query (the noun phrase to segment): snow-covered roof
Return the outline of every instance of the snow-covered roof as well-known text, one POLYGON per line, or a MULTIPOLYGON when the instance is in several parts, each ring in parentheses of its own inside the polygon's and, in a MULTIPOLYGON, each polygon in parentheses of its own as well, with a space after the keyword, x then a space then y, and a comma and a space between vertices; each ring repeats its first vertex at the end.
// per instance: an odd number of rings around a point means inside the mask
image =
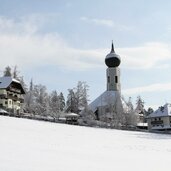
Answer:
POLYGON ((147 127, 148 125, 148 123, 137 123, 137 126, 142 127, 147 127))
POLYGON ((12 82, 21 83, 19 81, 11 77, 0 77, 0 88, 7 88, 11 83, 12 82))
POLYGON ((118 100, 121 100, 122 105, 125 110, 127 107, 126 103, 125 103, 121 97, 119 92, 117 91, 106 91, 103 93, 91 103, 90 102, 89 107, 94 113, 97 109, 97 107, 104 106, 106 106, 110 104, 112 105, 116 103, 118 98, 120 99, 118 100))
POLYGON ((0 109, 0 113, 8 113, 6 110, 2 109, 0 109))
POLYGON ((74 113, 69 113, 65 115, 67 116, 66 117, 68 116, 71 117, 69 116, 73 117, 71 116, 75 117, 73 116, 79 117, 81 115, 74 113))
POLYGON ((9 76, 5 77, 0 77, 0 89, 4 89, 8 88, 11 83, 14 82, 20 85, 21 85, 22 91, 24 94, 25 92, 20 82, 20 81, 17 80, 11 77, 7 77, 9 76))
POLYGON ((148 116, 148 118, 155 117, 170 116, 171 116, 171 104, 167 103, 163 106, 161 107, 160 107, 155 111, 148 116))

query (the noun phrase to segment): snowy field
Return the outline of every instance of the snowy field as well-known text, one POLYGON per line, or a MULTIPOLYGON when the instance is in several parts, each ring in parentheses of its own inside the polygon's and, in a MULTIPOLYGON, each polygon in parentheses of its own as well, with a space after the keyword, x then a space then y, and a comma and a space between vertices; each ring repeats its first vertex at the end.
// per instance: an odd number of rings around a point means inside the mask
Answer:
POLYGON ((171 135, 164 135, 147 133, 115 130, 75 126, 38 121, 0 116, 0 171, 75 171, 145 171, 159 171, 170 170, 171 158, 171 135))

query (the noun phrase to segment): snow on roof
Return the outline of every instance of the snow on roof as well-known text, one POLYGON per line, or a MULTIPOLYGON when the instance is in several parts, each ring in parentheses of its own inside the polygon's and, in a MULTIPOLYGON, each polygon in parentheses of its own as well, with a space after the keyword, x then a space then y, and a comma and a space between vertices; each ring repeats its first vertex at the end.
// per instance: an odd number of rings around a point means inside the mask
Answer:
POLYGON ((148 125, 148 123, 137 123, 137 126, 142 127, 147 127, 148 125))
POLYGON ((117 98, 120 98, 121 101, 124 109, 128 108, 127 107, 127 105, 126 104, 120 96, 120 93, 117 91, 106 91, 103 93, 91 103, 90 102, 89 107, 94 113, 97 109, 97 107, 104 106, 108 106, 106 105, 112 104, 112 105, 116 103, 117 98))
POLYGON ((155 111, 148 116, 148 118, 155 117, 170 116, 171 116, 171 104, 167 103, 165 105, 160 107, 155 111))
POLYGON ((20 82, 20 81, 17 80, 13 78, 8 76, 9 77, 0 77, 0 89, 4 89, 8 88, 11 83, 14 82, 20 85, 20 86, 22 90, 22 94, 25 94, 25 91, 23 87, 20 82))
POLYGON ((6 110, 2 109, 0 109, 0 113, 8 113, 6 110))
POLYGON ((7 88, 11 83, 12 82, 21 83, 19 81, 11 77, 0 77, 0 88, 7 88))
POLYGON ((65 115, 67 116, 65 117, 70 116, 81 116, 79 114, 73 113, 69 113, 65 115))

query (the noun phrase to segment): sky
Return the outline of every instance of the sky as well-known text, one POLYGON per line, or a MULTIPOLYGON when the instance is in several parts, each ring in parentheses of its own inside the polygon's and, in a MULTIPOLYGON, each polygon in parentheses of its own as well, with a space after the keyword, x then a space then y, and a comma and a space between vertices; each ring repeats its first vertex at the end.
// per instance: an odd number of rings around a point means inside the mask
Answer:
POLYGON ((53 90, 62 91, 66 98, 68 89, 75 87, 78 81, 85 81, 89 86, 89 98, 90 102, 106 90, 106 66, 104 62, 106 55, 110 52, 111 46, 112 39, 115 47, 115 52, 121 56, 121 91, 126 100, 130 97, 135 105, 137 96, 141 96, 145 103, 146 108, 151 107, 155 109, 167 102, 171 104, 171 82, 170 78, 171 70, 171 10, 171 1, 167 0, 164 1, 160 0, 128 0, 88 0, 84 1, 76 0, 6 0, 0 0, 0 73, 2 76, 4 68, 8 65, 12 67, 17 66, 26 83, 29 84, 30 80, 33 79, 34 84, 41 84, 46 86, 49 92, 53 90))

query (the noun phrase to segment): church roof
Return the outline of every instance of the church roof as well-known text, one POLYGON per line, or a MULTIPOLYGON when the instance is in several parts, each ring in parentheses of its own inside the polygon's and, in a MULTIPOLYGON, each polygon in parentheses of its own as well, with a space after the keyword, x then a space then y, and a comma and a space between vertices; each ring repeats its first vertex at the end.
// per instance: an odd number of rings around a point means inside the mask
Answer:
POLYGON ((124 101, 121 97, 119 92, 117 91, 106 91, 103 93, 91 103, 89 104, 89 108, 94 112, 96 111, 98 107, 102 106, 113 105, 117 103, 117 100, 118 98, 120 103, 121 101, 124 110, 127 110, 128 107, 124 101))
POLYGON ((171 116, 171 104, 167 103, 165 105, 160 107, 155 111, 148 116, 148 118, 154 117, 158 117, 171 116))

